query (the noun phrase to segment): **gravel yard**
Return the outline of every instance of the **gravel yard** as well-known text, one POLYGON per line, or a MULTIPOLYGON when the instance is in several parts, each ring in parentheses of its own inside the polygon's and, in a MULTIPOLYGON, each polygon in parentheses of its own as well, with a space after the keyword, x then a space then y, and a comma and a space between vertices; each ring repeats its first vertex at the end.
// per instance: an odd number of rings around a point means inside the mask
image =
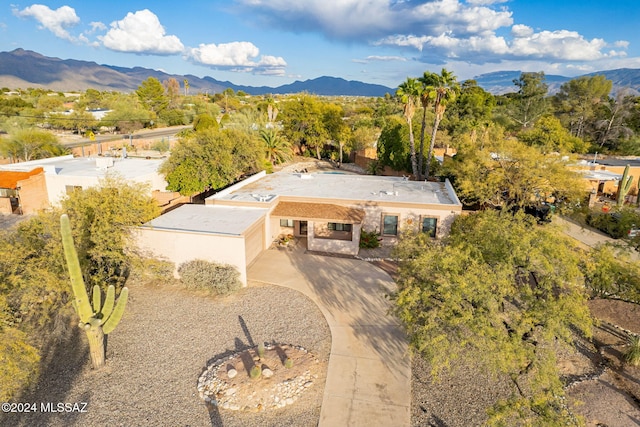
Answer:
MULTIPOLYGON (((254 284, 229 297, 217 298, 186 291, 176 285, 145 286, 133 284, 130 288, 129 306, 122 322, 109 338, 107 350, 107 368, 96 372, 91 369, 85 340, 78 328, 70 327, 69 339, 49 351, 50 359, 35 390, 20 402, 36 402, 38 410, 34 413, 0 415, 0 426, 101 426, 105 425, 122 426, 316 426, 319 421, 326 371, 301 398, 291 406, 262 412, 231 411, 205 405, 197 393, 197 380, 209 362, 255 345, 261 341, 287 343, 303 346, 324 362, 328 361, 331 344, 331 334, 324 318, 317 307, 302 294, 284 287, 254 284), (46 413, 41 410, 40 402, 52 404, 86 402, 86 412, 46 413)), ((419 355, 412 360, 411 407, 411 426, 479 426, 486 420, 485 410, 497 400, 508 395, 510 385, 507 378, 494 377, 476 367, 458 364, 433 383, 429 366, 419 355)), ((619 331, 602 325, 595 330, 596 346, 604 346, 604 356, 609 358, 608 368, 597 378, 577 383, 567 390, 568 400, 575 412, 585 417, 586 425, 629 426, 640 424, 638 369, 620 365, 617 358, 624 349, 619 331)), ((591 302, 591 308, 597 317, 635 332, 640 328, 637 306, 617 301, 601 300, 591 302)), ((577 374, 594 371, 597 351, 584 344, 581 352, 566 355, 560 362, 564 373, 577 374)))
POLYGON ((106 424, 120 426, 314 426, 318 423, 324 388, 324 375, 294 404, 285 408, 258 413, 222 410, 204 404, 197 392, 197 381, 209 361, 254 345, 261 341, 287 343, 303 346, 323 361, 328 361, 331 339, 329 328, 317 307, 300 293, 283 287, 252 285, 231 296, 216 298, 185 291, 175 286, 145 286, 131 285, 128 309, 122 322, 109 337, 106 368, 96 372, 91 369, 84 337, 73 327, 70 341, 56 349, 52 362, 44 373, 35 391, 20 401, 27 402, 59 402, 68 403, 87 402, 86 413, 49 413, 11 414, 0 419, 2 426, 102 426, 106 424))

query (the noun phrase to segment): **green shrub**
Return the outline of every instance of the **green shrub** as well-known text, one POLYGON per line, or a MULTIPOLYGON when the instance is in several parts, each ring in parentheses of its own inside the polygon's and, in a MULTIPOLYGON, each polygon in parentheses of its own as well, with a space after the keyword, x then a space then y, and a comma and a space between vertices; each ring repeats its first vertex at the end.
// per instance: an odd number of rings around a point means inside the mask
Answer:
POLYGON ((294 363, 292 359, 288 357, 287 357, 284 363, 285 368, 289 369, 293 367, 294 363))
POLYGON ((374 249, 380 247, 379 237, 376 232, 368 232, 362 229, 361 231, 359 248, 368 249, 374 249))
POLYGON ((640 337, 636 335, 630 337, 628 342, 629 348, 625 354, 625 362, 630 365, 635 366, 640 365, 640 337))
POLYGON ((224 295, 238 290, 242 285, 239 279, 239 272, 234 266, 201 260, 194 260, 181 264, 178 269, 178 272, 182 281, 188 289, 201 290, 205 290, 215 294, 224 295))
POLYGON ((261 375, 262 374, 262 370, 260 366, 256 365, 255 365, 251 368, 250 373, 250 378, 255 379, 259 378, 261 375))
POLYGON ((5 402, 16 396, 37 377, 39 358, 38 350, 27 343, 27 335, 21 331, 10 327, 6 327, 0 330, 0 385, 0 400, 5 402))
POLYGON ((259 343, 257 347, 257 353, 259 358, 264 358, 265 354, 265 347, 264 343, 259 343))
POLYGON ((632 208, 624 207, 614 212, 606 213, 594 212, 592 211, 587 215, 586 220, 587 224, 604 232, 612 237, 617 239, 626 237, 630 229, 640 227, 640 215, 632 208))
POLYGON ((169 284, 175 280, 173 273, 175 267, 173 263, 168 261, 152 258, 140 258, 134 260, 128 280, 146 285, 160 285, 169 284))

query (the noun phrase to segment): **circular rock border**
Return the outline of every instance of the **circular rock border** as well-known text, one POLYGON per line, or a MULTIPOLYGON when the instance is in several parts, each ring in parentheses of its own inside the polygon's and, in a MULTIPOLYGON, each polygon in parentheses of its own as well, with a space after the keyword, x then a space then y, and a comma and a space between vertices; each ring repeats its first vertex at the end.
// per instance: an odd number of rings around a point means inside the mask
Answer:
POLYGON ((258 412, 266 410, 283 408, 296 402, 309 387, 318 379, 320 370, 326 369, 315 356, 302 347, 284 344, 264 344, 264 346, 256 346, 214 361, 206 369, 199 378, 197 387, 200 397, 207 403, 223 409, 258 412))

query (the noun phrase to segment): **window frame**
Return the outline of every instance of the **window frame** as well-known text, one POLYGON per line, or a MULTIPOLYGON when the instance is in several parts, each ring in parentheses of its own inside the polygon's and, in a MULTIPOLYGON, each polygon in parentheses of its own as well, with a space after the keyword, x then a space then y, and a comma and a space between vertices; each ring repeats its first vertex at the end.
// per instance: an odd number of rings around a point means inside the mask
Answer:
POLYGON ((426 215, 427 216, 421 216, 420 221, 420 232, 429 234, 431 238, 435 238, 437 237, 438 227, 439 218, 434 216, 430 216, 426 215), (424 229, 425 224, 424 223, 426 219, 435 221, 434 227, 433 228, 430 233, 424 229))
POLYGON ((344 223, 328 222, 327 225, 327 229, 330 231, 348 232, 352 232, 353 230, 353 225, 349 223, 344 223))
POLYGON ((385 212, 381 214, 381 235, 384 236, 392 236, 397 237, 399 233, 399 227, 401 218, 400 214, 396 213, 387 213, 385 212), (387 233, 385 229, 385 218, 387 217, 394 217, 396 218, 395 225, 395 233, 387 233))
POLYGON ((280 227, 293 228, 294 228, 294 220, 292 219, 280 219, 280 227))

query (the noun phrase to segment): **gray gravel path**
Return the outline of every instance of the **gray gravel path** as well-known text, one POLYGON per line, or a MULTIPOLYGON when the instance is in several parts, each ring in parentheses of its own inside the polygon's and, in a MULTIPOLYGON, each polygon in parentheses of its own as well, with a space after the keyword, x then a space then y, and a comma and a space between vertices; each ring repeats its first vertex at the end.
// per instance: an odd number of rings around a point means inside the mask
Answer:
POLYGON ((314 426, 318 423, 324 388, 324 376, 293 405, 280 410, 253 413, 219 410, 206 406, 197 393, 196 387, 198 378, 209 361, 262 341, 273 341, 300 345, 317 355, 319 359, 327 362, 331 345, 331 336, 323 316, 314 304, 299 292, 276 286, 258 285, 248 287, 229 297, 213 298, 184 291, 175 287, 130 287, 130 304, 122 322, 109 337, 106 368, 96 372, 91 369, 84 339, 74 327, 75 336, 56 351, 51 364, 34 392, 21 400, 31 402, 87 402, 86 413, 36 413, 0 418, 1 426, 215 426, 314 426))

